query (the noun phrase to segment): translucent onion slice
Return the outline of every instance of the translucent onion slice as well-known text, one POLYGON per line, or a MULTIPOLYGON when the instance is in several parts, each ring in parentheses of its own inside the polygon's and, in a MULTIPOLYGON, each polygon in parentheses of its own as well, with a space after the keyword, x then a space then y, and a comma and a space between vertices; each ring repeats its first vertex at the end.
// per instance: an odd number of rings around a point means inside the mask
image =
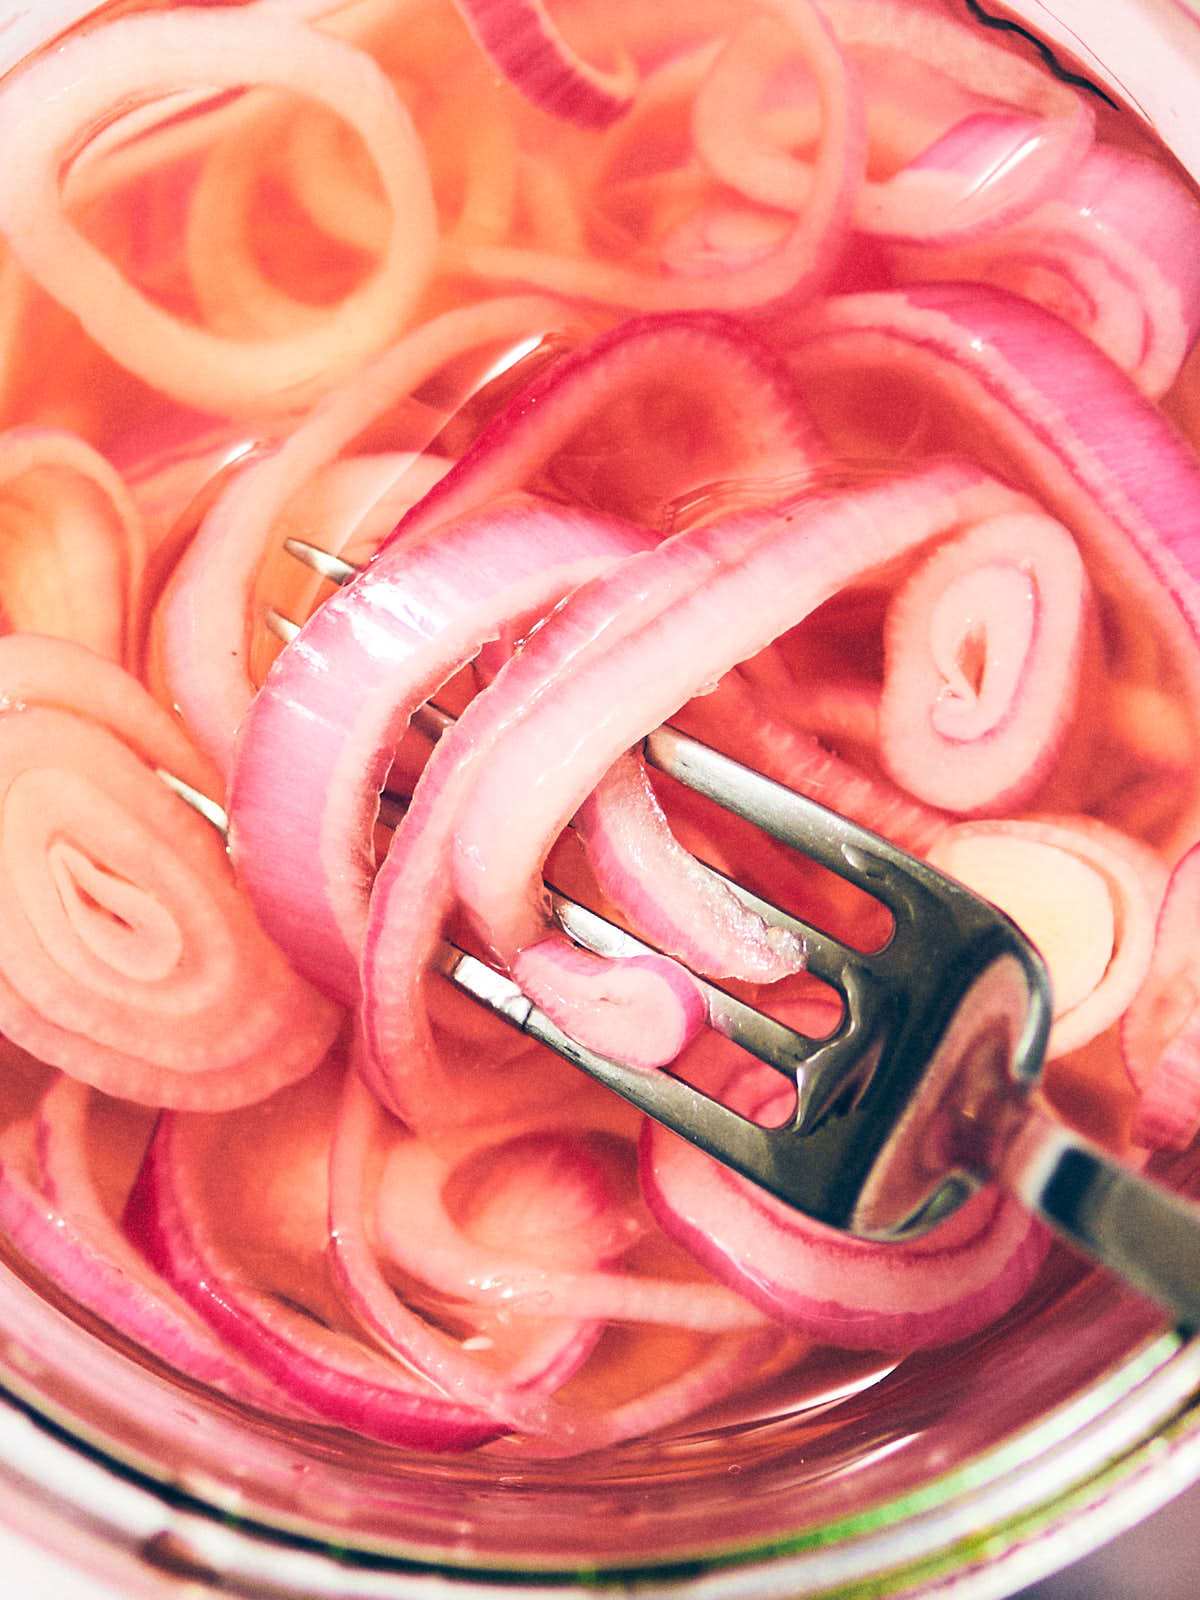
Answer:
POLYGON ((606 72, 589 65, 568 43, 541 0, 455 0, 456 5, 480 46, 511 83, 533 103, 563 120, 584 126, 602 127, 622 116, 629 108, 638 81, 634 65, 606 72))
POLYGON ((119 474, 102 455, 74 434, 60 429, 17 427, 0 434, 0 615, 11 630, 68 637, 115 661, 129 663, 137 645, 132 620, 136 612, 146 554, 143 522, 119 474))
POLYGON ((581 807, 574 821, 597 881, 608 898, 655 947, 677 957, 693 970, 708 976, 735 976, 758 982, 776 981, 803 965, 803 950, 795 935, 767 923, 732 892, 725 879, 683 848, 673 833, 642 764, 631 757, 618 761, 581 807))
POLYGON ((902 280, 977 280, 1022 295, 1058 314, 1094 341, 1152 398, 1162 395, 1174 380, 1200 326, 1200 207, 1189 189, 1158 163, 1135 153, 1097 144, 1068 182, 1026 216, 982 240, 952 248, 896 251, 891 258, 902 280))
MULTIPOLYGON (((975 284, 950 284, 844 297, 813 309, 798 332, 792 362, 814 404, 819 390, 833 402, 824 415, 833 422, 840 403, 848 404, 858 439, 874 424, 888 434, 897 413, 927 405, 962 447, 1010 474, 1075 535, 1106 613, 1109 649, 1145 663, 1144 639, 1154 634, 1153 674, 1170 673, 1195 751, 1200 745, 1200 585, 1200 545, 1193 509, 1200 497, 1200 465, 1160 411, 1090 342, 1059 318, 1019 298, 975 284)), ((1200 822, 1196 792, 1181 788, 1161 840, 1168 849, 1190 846, 1200 822)))
POLYGON ((166 394, 202 409, 238 414, 309 401, 394 338, 425 287, 433 262, 436 220, 424 157, 404 108, 381 70, 362 52, 281 16, 185 11, 120 19, 78 35, 9 80, 0 99, 0 133, 20 139, 24 155, 19 172, 0 180, 0 228, 33 277, 76 316, 95 340, 126 368, 166 394), (340 117, 361 138, 376 168, 391 209, 392 227, 383 254, 358 285, 318 324, 277 340, 228 338, 182 320, 144 296, 64 214, 59 189, 61 170, 90 126, 137 101, 146 102, 183 89, 241 89, 260 85, 310 97, 340 117))
MULTIPOLYGON (((854 224, 866 234, 930 245, 991 235, 1066 183, 1089 147, 1092 115, 1081 98, 1010 54, 984 46, 991 72, 979 68, 979 38, 949 19, 910 7, 873 3, 829 8, 829 17, 843 44, 904 53, 930 66, 969 55, 977 102, 930 138, 926 100, 937 103, 939 88, 901 82, 900 101, 891 111, 890 137, 878 138, 879 105, 870 105, 873 167, 897 166, 891 177, 864 180, 855 199, 854 224), (929 145, 898 162, 889 146, 909 147, 925 133, 929 145), (1042 108, 1045 121, 999 108, 1007 104, 1042 108)), ((795 212, 809 203, 814 180, 810 161, 787 147, 816 144, 821 121, 810 81, 782 71, 796 48, 780 19, 757 16, 729 41, 696 94, 692 117, 692 137, 702 162, 738 194, 777 213, 795 212)))
POLYGON ((946 830, 928 854, 932 863, 1005 909, 1041 950, 1050 971, 1056 1006, 1046 1054, 1053 1058, 1085 1045, 1119 1019, 1141 987, 1151 966, 1156 921, 1166 886, 1166 870, 1160 857, 1141 841, 1088 817, 1042 817, 960 823, 946 830))
POLYGON ((548 367, 487 425, 451 471, 399 524, 398 536, 413 537, 517 488, 540 488, 557 498, 669 532, 671 515, 722 484, 735 480, 776 499, 778 483, 813 473, 826 454, 823 443, 787 369, 770 346, 731 319, 708 311, 627 318, 548 367))
POLYGON ((1045 777, 1071 725, 1078 701, 1090 591, 1082 560, 1070 533, 1051 518, 1025 512, 993 519, 938 547, 892 597, 885 626, 886 666, 880 709, 880 750, 888 772, 909 794, 956 813, 1020 806, 1045 777))
MULTIPOLYGON (((931 1233, 909 1242, 874 1244, 825 1227, 777 1201, 658 1125, 647 1124, 642 1147, 642 1182, 652 1211, 662 1227, 711 1271, 769 1314, 815 1337, 852 1349, 907 1350, 950 1343, 994 1322, 1028 1290, 1048 1250, 1049 1234, 1016 1200, 984 1189, 931 1233)), ((750 1074, 739 1102, 748 1113, 757 1094, 756 1113, 771 1121, 760 1076, 750 1074)), ((732 1103, 738 1095, 727 1086, 722 1098, 732 1103)))
POLYGON ((611 958, 598 956, 554 932, 519 951, 512 962, 513 976, 521 990, 573 1039, 601 1055, 644 1068, 662 1067, 677 1058, 705 1021, 705 1001, 691 973, 676 962, 658 953, 611 958))
POLYGON ((340 1023, 340 1013, 299 979, 264 935, 236 884, 214 830, 160 781, 154 766, 206 780, 209 769, 192 754, 173 720, 122 670, 67 642, 11 637, 0 641, 0 665, 11 661, 13 700, 0 717, 0 876, 6 912, 0 923, 0 1023, 7 1035, 42 1059, 111 1094, 148 1104, 223 1108, 258 1099, 308 1073, 324 1055, 340 1023))
POLYGON ((655 1276, 615 1263, 603 1271, 606 1259, 621 1256, 641 1232, 633 1213, 607 1215, 610 1152, 578 1133, 552 1129, 502 1141, 483 1153, 494 1175, 485 1202, 470 1193, 469 1218, 460 1221, 451 1211, 446 1193, 476 1187, 481 1153, 455 1165, 424 1144, 409 1140, 398 1143, 388 1158, 379 1189, 378 1226, 381 1251, 404 1271, 450 1295, 478 1304, 495 1305, 516 1316, 591 1316, 608 1320, 653 1322, 711 1331, 756 1325, 759 1314, 740 1297, 706 1282, 655 1276), (519 1231, 513 1227, 508 1210, 515 1210, 519 1231))
MULTIPOLYGON (((369 1181, 382 1133, 382 1113, 373 1098, 351 1076, 337 1121, 330 1181, 330 1233, 333 1267, 343 1294, 378 1342, 410 1365, 433 1376, 444 1393, 477 1400, 495 1416, 525 1431, 521 1449, 528 1454, 566 1456, 598 1448, 668 1426, 729 1395, 779 1352, 785 1341, 776 1328, 762 1325, 718 1335, 685 1333, 685 1358, 663 1376, 656 1367, 654 1337, 630 1350, 618 1344, 617 1357, 625 1374, 624 1395, 614 1401, 602 1352, 597 1394, 577 1398, 569 1384, 565 1396, 537 1394, 496 1381, 473 1355, 434 1330, 396 1295, 367 1236, 369 1181)), ((623 1388, 612 1372, 618 1395, 623 1388)))
MULTIPOLYGON (((246 464, 213 504, 175 573, 159 607, 164 670, 193 737, 227 775, 238 725, 256 691, 250 669, 263 609, 271 597, 263 592, 263 568, 282 538, 279 522, 289 504, 315 474, 352 446, 357 436, 392 410, 438 370, 465 353, 521 343, 561 324, 562 310, 542 299, 509 297, 435 316, 329 393, 281 443, 246 464)), ((440 422, 430 426, 416 447, 427 445, 440 422)), ((428 478, 417 474, 421 494, 428 488, 428 478)))
POLYGON ((393 543, 352 583, 327 600, 278 659, 241 725, 230 794, 230 847, 234 862, 263 922, 310 981, 347 1004, 358 998, 358 967, 376 861, 374 830, 380 794, 411 715, 511 621, 541 616, 580 582, 647 544, 645 534, 610 519, 573 515, 518 498, 457 522, 435 539, 393 543))
POLYGON ((507 959, 539 938, 545 925, 540 872, 552 842, 615 759, 704 688, 800 620, 844 583, 1012 501, 1010 492, 982 474, 949 466, 826 499, 820 495, 694 529, 622 564, 615 574, 575 593, 475 701, 442 746, 452 746, 469 726, 475 754, 487 748, 458 821, 453 858, 456 888, 489 943, 507 959), (635 590, 644 605, 660 585, 662 597, 651 625, 633 629, 631 607, 617 612, 605 633, 589 625, 589 649, 562 660, 561 638, 605 605, 605 593, 635 590), (514 786, 529 797, 499 843, 491 819, 514 786), (537 700, 527 691, 536 679, 537 700))
POLYGON ((270 1248, 264 1252, 256 1232, 248 1239, 231 1237, 228 1208, 212 1183, 214 1173, 228 1171, 235 1182, 246 1188, 244 1139, 227 1152, 229 1132, 224 1120, 168 1114, 161 1122, 126 1210, 126 1229, 148 1261, 212 1328, 230 1349, 251 1362, 289 1395, 334 1424, 386 1442, 427 1449, 456 1450, 473 1447, 499 1431, 486 1415, 449 1399, 417 1374, 368 1347, 338 1317, 314 1269, 313 1250, 319 1259, 324 1233, 320 1204, 329 1128, 316 1128, 307 1114, 288 1134, 253 1141, 259 1226, 269 1228, 270 1248), (301 1201, 298 1214, 285 1215, 276 1209, 281 1192, 301 1201), (306 1224, 315 1216, 319 1228, 312 1238, 306 1224))
POLYGON ((1126 1012, 1121 1025, 1121 1051, 1128 1070, 1141 1095, 1134 1138, 1150 1148, 1184 1149, 1200 1129, 1200 964, 1195 940, 1197 897, 1200 892, 1200 846, 1196 846, 1182 857, 1172 872, 1155 931, 1153 958, 1147 978, 1126 1012))
POLYGON ((821 134, 805 205, 791 216, 770 245, 731 267, 717 260, 715 270, 673 273, 651 270, 593 255, 561 256, 518 245, 445 245, 441 260, 448 269, 507 283, 519 283, 585 300, 644 312, 709 309, 739 311, 762 308, 783 300, 794 301, 826 282, 846 241, 848 223, 864 175, 866 151, 865 111, 857 80, 823 12, 808 0, 777 0, 799 52, 813 73, 821 110, 821 134))
POLYGON ((1035 136, 1014 142, 998 120, 990 125, 1001 134, 986 181, 981 183, 975 156, 962 160, 977 142, 974 129, 950 129, 944 140, 888 179, 867 185, 855 219, 871 231, 893 238, 930 242, 967 238, 1000 226, 1022 214, 1060 185, 1087 153, 1092 141, 1094 117, 1086 97, 1013 51, 989 44, 978 29, 926 7, 886 0, 824 0, 835 33, 846 46, 865 45, 903 54, 979 96, 986 107, 1032 113, 1040 119, 1035 136))
POLYGON ((129 1242, 116 1219, 127 1195, 115 1194, 116 1214, 112 1211, 95 1172, 96 1141, 112 1134, 112 1125, 97 1116, 91 1089, 64 1075, 59 1075, 40 1102, 33 1136, 36 1160, 26 1169, 8 1131, 5 1136, 4 1206, 6 1231, 25 1255, 75 1300, 178 1372, 269 1410, 307 1417, 311 1414, 222 1347, 192 1309, 147 1264, 129 1242))

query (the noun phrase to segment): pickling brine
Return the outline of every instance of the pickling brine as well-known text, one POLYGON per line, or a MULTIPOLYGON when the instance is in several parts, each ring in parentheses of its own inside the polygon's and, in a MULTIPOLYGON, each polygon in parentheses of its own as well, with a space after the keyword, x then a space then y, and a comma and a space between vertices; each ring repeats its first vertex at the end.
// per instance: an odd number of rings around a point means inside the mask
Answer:
POLYGON ((838 1236, 766 1198, 456 992, 437 965, 444 937, 510 973, 545 1012, 594 1050, 686 1078, 756 1120, 785 1121, 796 1091, 707 1028, 699 973, 817 1039, 838 1027, 840 999, 805 970, 803 942, 749 910, 728 879, 867 949, 888 937, 881 907, 644 766, 639 741, 666 720, 891 837, 1001 904, 1044 952, 1056 993, 1044 1101, 1134 1164, 1188 1145, 1200 1128, 1200 556, 1192 346, 1200 318, 1200 206, 1184 178, 1095 90, 952 5, 855 0, 537 5, 534 0, 259 0, 249 4, 136 10, 76 31, 0 86, 0 137, 22 154, 0 174, 2 865, 0 1011, 5 1070, 0 1223, 30 1266, 153 1359, 268 1413, 418 1450, 586 1451, 663 1430, 837 1402, 920 1352, 1014 1318, 1048 1260, 1047 1236, 1015 1202, 985 1188, 926 1238, 882 1246, 838 1236), (615 962, 573 943, 548 909, 547 882, 635 932, 651 952, 615 962))

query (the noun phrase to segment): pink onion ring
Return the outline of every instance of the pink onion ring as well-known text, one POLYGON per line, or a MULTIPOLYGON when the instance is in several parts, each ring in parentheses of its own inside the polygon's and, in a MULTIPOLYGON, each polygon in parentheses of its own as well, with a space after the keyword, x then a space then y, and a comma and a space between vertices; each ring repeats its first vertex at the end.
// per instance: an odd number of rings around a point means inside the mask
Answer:
POLYGON ((160 606, 164 664, 170 687, 194 738, 227 776, 238 723, 254 697, 255 685, 250 675, 252 647, 265 601, 257 580, 277 522, 289 501, 314 472, 341 454, 360 434, 446 364, 467 350, 529 337, 530 331, 557 325, 562 313, 544 300, 525 297, 502 300, 448 312, 425 323, 324 398, 275 450, 249 462, 218 498, 189 547, 160 606))
MULTIPOLYGON (((1108 598, 1111 619, 1143 634, 1152 625, 1171 670, 1196 746, 1200 741, 1200 656, 1194 647, 1200 634, 1200 535, 1192 509, 1200 498, 1200 465, 1165 419, 1112 363, 1066 323, 1026 301, 977 285, 938 285, 832 301, 806 315, 792 360, 808 392, 832 382, 857 382, 886 368, 893 383, 902 378, 910 393, 931 395, 953 407, 965 444, 1016 477, 1077 536, 1097 592, 1108 598)), ((1200 825, 1200 798, 1183 792, 1166 844, 1189 845, 1200 825)))
POLYGON ((1183 1149, 1200 1129, 1200 987, 1194 935, 1200 845, 1183 855, 1173 870, 1159 916, 1149 974, 1121 1022, 1121 1050, 1127 1069, 1141 1093, 1134 1136, 1139 1144, 1154 1148, 1183 1149))
POLYGON ((424 289, 433 261, 436 221, 425 162, 406 112, 390 83, 369 57, 339 41, 277 16, 184 11, 125 18, 76 36, 10 79, 0 97, 0 132, 20 137, 25 154, 20 173, 0 181, 0 227, 32 275, 80 319, 97 342, 147 382, 190 405, 237 414, 309 401, 392 339, 424 289), (317 326, 280 340, 229 339, 188 324, 146 298, 63 214, 59 192, 60 170, 86 128, 132 98, 148 100, 185 87, 240 88, 260 83, 313 97, 353 127, 369 150, 392 210, 392 230, 384 253, 367 278, 317 326))
POLYGON ((802 947, 794 934, 767 923, 735 895, 723 878, 683 848, 675 837, 641 763, 630 757, 616 762, 578 811, 574 822, 599 886, 644 938, 705 976, 738 976, 749 981, 771 982, 799 969, 803 961, 802 947))
POLYGON ((602 127, 622 116, 630 106, 637 83, 637 72, 630 63, 622 70, 603 72, 588 64, 568 44, 540 0, 455 0, 456 6, 481 48, 521 93, 544 110, 567 121, 587 127, 602 127))
POLYGON ((325 603, 275 664, 241 724, 230 792, 230 851, 243 883, 266 927, 310 981, 347 1004, 357 998, 359 958, 376 864, 373 828, 381 789, 410 716, 513 617, 540 616, 575 585, 648 542, 638 529, 519 501, 458 522, 434 539, 394 542, 353 582, 325 603))
POLYGON ((114 660, 129 665, 137 647, 133 620, 138 608, 146 550, 143 523, 124 482, 107 460, 75 434, 59 429, 19 427, 0 433, 0 517, 3 521, 3 617, 13 630, 69 637, 114 660))
POLYGON ((538 938, 544 926, 540 884, 542 862, 557 834, 617 756, 698 692, 792 625, 846 581, 1009 500, 1011 493, 980 474, 945 466, 912 478, 851 491, 829 502, 821 496, 690 531, 624 563, 612 580, 598 580, 597 589, 631 587, 648 596, 661 574, 667 604, 651 625, 635 634, 626 614, 604 635, 555 678, 548 669, 559 653, 557 639, 598 603, 587 590, 578 591, 481 694, 442 745, 450 747, 470 724, 476 751, 485 716, 492 726, 490 759, 477 775, 458 822, 453 856, 456 888, 487 940, 506 960, 538 938), (490 822, 499 795, 534 773, 539 776, 499 852, 490 822), (535 674, 541 690, 536 704, 529 703, 525 687, 535 674))
POLYGON ((1035 791, 1058 752, 1075 713, 1088 617, 1089 585, 1076 545, 1062 525, 1039 514, 1013 513, 976 526, 928 556, 891 600, 885 625, 886 665, 880 713, 880 754, 891 777, 911 794, 948 811, 967 812, 1017 807, 1035 791))
POLYGON ((1097 144, 1067 184, 1028 215, 979 241, 954 248, 898 251, 891 258, 901 278, 915 280, 976 280, 1025 296, 1064 317, 1099 346, 1152 398, 1169 389, 1200 327, 1200 209, 1191 191, 1154 161, 1131 152, 1097 144))
POLYGON ((517 245, 445 245, 441 258, 447 268, 477 276, 530 286, 584 300, 645 312, 714 309, 723 311, 756 310, 784 300, 794 302, 827 281, 845 242, 852 209, 865 171, 866 142, 864 109, 856 78, 822 10, 808 0, 776 0, 813 74, 822 111, 821 139, 806 203, 772 247, 733 269, 685 276, 665 274, 591 256, 561 257, 517 245))
POLYGON ((201 781, 209 774, 173 721, 123 669, 65 641, 14 636, 0 640, 0 671, 7 663, 10 704, 0 717, 0 786, 4 794, 0 876, 6 908, 0 923, 0 1020, 7 1035, 44 1060, 97 1087, 142 1103, 220 1107, 244 1104, 308 1073, 324 1053, 339 1025, 341 1014, 296 977, 264 935, 231 875, 220 841, 209 826, 159 780, 155 766, 201 781))

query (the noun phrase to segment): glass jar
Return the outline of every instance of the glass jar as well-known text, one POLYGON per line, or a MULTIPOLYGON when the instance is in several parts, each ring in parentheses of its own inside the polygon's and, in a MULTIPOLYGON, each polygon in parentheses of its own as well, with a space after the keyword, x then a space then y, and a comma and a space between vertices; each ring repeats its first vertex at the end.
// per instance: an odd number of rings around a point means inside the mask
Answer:
MULTIPOLYGON (((72 1315, 52 1291, 0 1263, 0 1520, 104 1579, 123 1595, 197 1593, 362 1600, 551 1592, 582 1596, 607 1587, 708 1600, 781 1600, 952 1594, 959 1600, 1005 1596, 1131 1526, 1200 1476, 1200 1343, 1169 1334, 1139 1300, 1064 1258, 1017 1313, 966 1345, 909 1359, 859 1393, 831 1371, 824 1394, 817 1375, 802 1414, 764 1402, 754 1420, 715 1420, 700 1433, 635 1443, 579 1460, 549 1462, 427 1456, 263 1418, 167 1377, 72 1315)), ((1200 175, 1200 26, 1193 11, 1169 0, 996 0, 994 16, 1021 21, 1144 118, 1192 172, 1200 175)), ((86 0, 0 5, 0 66, 6 67, 93 8, 86 0)))

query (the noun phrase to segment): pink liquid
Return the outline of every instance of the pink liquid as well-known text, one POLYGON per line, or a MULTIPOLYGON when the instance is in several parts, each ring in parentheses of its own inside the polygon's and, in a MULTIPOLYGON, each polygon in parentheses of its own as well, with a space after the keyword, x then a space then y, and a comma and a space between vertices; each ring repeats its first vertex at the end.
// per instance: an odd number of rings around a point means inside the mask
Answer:
MULTIPOLYGON (((501 81, 448 7, 424 3, 397 21, 366 3, 337 12, 337 25, 400 93, 428 174, 439 236, 402 308, 383 295, 309 373, 273 385, 267 358, 242 391, 199 343, 166 378, 154 324, 117 357, 36 281, 42 258, 5 263, 4 427, 60 430, 84 441, 123 474, 116 486, 91 464, 53 506, 65 533, 20 532, 0 583, 0 607, 15 629, 78 638, 136 676, 220 767, 231 726, 197 727, 172 653, 185 630, 170 610, 198 530, 220 493, 384 352, 444 312, 536 292, 502 334, 464 335, 402 391, 363 415, 312 483, 296 482, 260 528, 247 523, 249 625, 231 578, 230 618, 200 618, 237 642, 256 687, 281 647, 259 618, 267 602, 297 620, 329 592, 279 549, 291 533, 361 561, 428 485, 430 458, 457 458, 527 379, 635 314, 710 303, 793 364, 831 453, 817 480, 856 483, 959 453, 1025 488, 1019 457, 957 393, 907 372, 806 357, 806 318, 833 296, 991 272, 986 240, 899 244, 866 233, 859 214, 795 264, 796 292, 752 288, 789 245, 794 218, 710 174, 693 149, 691 111, 711 61, 709 44, 740 18, 715 3, 687 26, 643 8, 576 8, 571 39, 598 59, 617 33, 645 74, 638 107, 603 132, 554 121, 501 81), (63 568, 95 574, 76 591, 62 604, 63 568), (98 539, 73 543, 72 517, 100 523, 98 539)), ((301 345, 374 277, 386 253, 388 196, 365 142, 329 111, 283 97, 227 96, 123 136, 118 123, 72 149, 64 181, 72 218, 157 312, 223 340, 301 345)), ((689 1409, 668 1398, 707 1360, 715 1378, 693 1401, 713 1424, 824 1407, 891 1372, 904 1350, 842 1350, 791 1325, 740 1366, 757 1313, 741 1329, 565 1312, 516 1316, 416 1280, 411 1262, 391 1258, 381 1266, 389 1287, 486 1380, 546 1387, 565 1410, 595 1419, 646 1400, 646 1429, 685 1426, 689 1409)), ((479 1107, 419 1130, 442 1167, 444 1211, 473 1246, 545 1267, 694 1287, 698 1304, 731 1293, 648 1217, 636 1181, 636 1119, 559 1063, 538 1060, 545 1100, 495 1098, 484 1138, 479 1107), (503 1167, 510 1140, 547 1127, 585 1141, 590 1162, 545 1211, 545 1192, 503 1167), (629 1236, 619 1251, 596 1242, 605 1231, 629 1236)), ((1197 836, 1200 655, 1165 591, 1146 628, 1146 561, 1131 557, 1134 580, 1086 526, 1078 534, 1093 585, 1075 715, 1044 768, 1014 798, 962 811, 1100 822, 1163 877, 1197 836)), ((292 1319, 299 1345, 371 1346, 330 1265, 326 1166, 346 1057, 340 1045, 315 1075, 226 1110, 186 1101, 179 1146, 215 1256, 292 1319)), ((702 432, 731 427, 720 406, 670 371, 648 371, 590 415, 522 483, 552 501, 675 533, 795 492, 788 479, 715 471, 702 432)), ((751 702, 854 766, 873 806, 897 787, 875 740, 887 604, 919 565, 907 552, 828 600, 745 673, 751 702)), ((121 1219, 152 1131, 154 1094, 131 1095, 13 1027, 8 1047, 8 1170, 35 1190, 54 1184, 33 1142, 37 1106, 60 1066, 92 1085, 88 1170, 109 1223, 121 1219)), ((1075 1125, 1137 1162, 1137 1091, 1120 1053, 1120 1021, 1137 981, 1111 1018, 1074 1030, 1046 1069, 1045 1098, 1075 1125)), ((913 83, 884 77, 879 46, 854 45, 876 119, 868 175, 883 184, 980 103, 950 71, 911 67, 913 83)), ((764 853, 756 841, 664 790, 663 799, 686 845, 867 943, 879 930, 859 897, 764 853)), ((765 149, 800 172, 816 154, 814 88, 801 67, 766 74, 759 107, 765 149)), ((1074 277, 1037 259, 1017 288, 1079 322, 1100 293, 1093 260, 1074 277)), ((1008 143, 948 205, 970 217, 1050 140, 1037 132, 1008 143)), ((1107 865, 1082 868, 1112 901, 1113 932, 1080 984, 1099 989, 1134 918, 1107 865)), ((512 1053, 504 1031, 456 1006, 449 1015, 458 1064, 512 1053)), ((62 871, 79 897, 124 929, 137 920, 71 856, 62 871)), ((16 477, 12 513, 48 502, 64 470, 57 460, 16 477)), ((1177 336, 1125 329, 1128 309, 1098 319, 1116 353, 1177 336)), ((381 1164, 409 1136, 391 1120, 374 1139, 364 1198, 370 1211, 381 1164)), ((569 892, 597 897, 588 869, 568 840, 555 862, 569 892)), ((979 630, 956 635, 954 668, 980 693, 979 630)), ((829 999, 804 978, 758 998, 770 1009, 829 999)), ((1049 919, 1029 931, 1066 963, 1078 940, 1049 919)), ((1187 368, 1160 402, 1169 416, 1195 419, 1187 368)), ((397 757, 398 789, 409 793, 427 751, 414 740, 397 757)), ((1139 155, 1142 141, 1101 108, 1099 138, 1139 155)), ((767 761, 770 741, 719 726, 736 753, 767 761)), ((1195 1002, 1175 984, 1170 1035, 1187 1028, 1195 1002)), ((479 684, 465 673, 450 692, 460 710, 479 684)), ((1038 225, 1025 220, 1019 245, 1033 256, 1038 225)), ((936 790, 903 801, 939 814, 936 790)), ((1193 288, 1175 295, 1186 324, 1193 288)))

